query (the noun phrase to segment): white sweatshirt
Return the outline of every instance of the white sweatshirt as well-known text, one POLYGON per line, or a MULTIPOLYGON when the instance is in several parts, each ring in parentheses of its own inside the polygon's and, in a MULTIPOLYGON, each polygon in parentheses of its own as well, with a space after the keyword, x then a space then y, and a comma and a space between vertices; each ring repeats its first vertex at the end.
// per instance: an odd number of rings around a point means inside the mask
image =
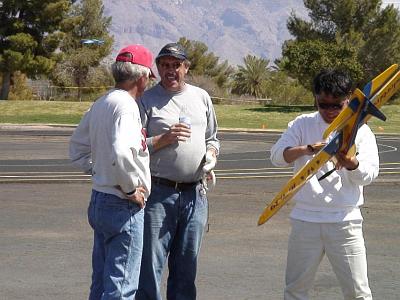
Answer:
MULTIPOLYGON (((369 127, 365 124, 359 128, 355 141, 359 166, 356 170, 350 171, 344 168, 336 171, 321 181, 318 181, 319 178, 334 167, 333 163, 329 161, 300 189, 294 197, 296 204, 291 214, 291 218, 312 222, 335 222, 362 219, 361 213, 359 207, 364 203, 363 190, 363 186, 371 183, 373 179, 377 177, 379 170, 379 161, 378 150, 375 137, 369 127)), ((283 152, 287 147, 291 147, 316 143, 322 141, 322 135, 328 125, 322 118, 318 112, 307 114, 299 116, 288 124, 288 129, 282 135, 275 145, 271 148, 271 162, 277 166, 288 166, 283 156, 283 152)), ((294 173, 304 166, 313 157, 305 155, 297 159, 294 163, 294 173)))
POLYGON ((136 102, 126 90, 113 89, 97 100, 86 113, 71 137, 69 153, 71 161, 87 173, 92 175, 93 189, 98 191, 115 195, 121 198, 126 198, 120 189, 127 193, 134 191, 137 186, 144 186, 147 191, 144 197, 148 197, 151 186, 151 178, 149 168, 149 154, 142 128, 139 110, 136 102))

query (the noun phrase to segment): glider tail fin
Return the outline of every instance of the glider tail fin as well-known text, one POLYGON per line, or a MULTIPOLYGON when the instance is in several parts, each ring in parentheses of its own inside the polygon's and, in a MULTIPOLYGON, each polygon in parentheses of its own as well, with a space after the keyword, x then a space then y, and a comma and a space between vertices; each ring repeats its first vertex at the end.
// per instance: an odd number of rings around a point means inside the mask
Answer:
POLYGON ((379 119, 383 121, 386 121, 386 116, 371 102, 369 102, 368 105, 366 113, 371 115, 374 116, 379 119))

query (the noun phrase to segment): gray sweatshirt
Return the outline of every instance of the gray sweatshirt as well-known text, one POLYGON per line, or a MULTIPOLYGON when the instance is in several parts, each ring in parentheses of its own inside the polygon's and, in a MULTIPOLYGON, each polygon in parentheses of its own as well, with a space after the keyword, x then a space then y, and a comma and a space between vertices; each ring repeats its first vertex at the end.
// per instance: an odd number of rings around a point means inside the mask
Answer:
POLYGON ((150 168, 152 176, 165 178, 179 182, 193 182, 199 180, 202 175, 202 171, 203 159, 207 149, 214 148, 218 154, 220 145, 217 135, 217 121, 213 106, 210 97, 206 91, 200 88, 187 84, 182 91, 176 92, 170 92, 166 90, 159 84, 144 93, 141 99, 139 99, 139 107, 143 126, 147 131, 147 143, 149 147, 150 155, 150 168), (155 151, 152 147, 152 137, 167 132, 172 125, 178 123, 182 111, 185 111, 185 115, 190 118, 191 124, 191 136, 189 141, 175 143, 155 151))

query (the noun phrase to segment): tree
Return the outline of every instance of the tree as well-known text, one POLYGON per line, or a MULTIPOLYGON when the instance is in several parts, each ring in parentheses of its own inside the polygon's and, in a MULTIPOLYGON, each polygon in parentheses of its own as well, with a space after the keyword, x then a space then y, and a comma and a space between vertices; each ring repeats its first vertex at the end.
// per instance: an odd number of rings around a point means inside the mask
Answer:
POLYGON ((89 76, 96 76, 96 74, 104 74, 104 72, 97 72, 92 68, 97 68, 103 59, 110 54, 113 42, 113 37, 109 35, 108 29, 111 23, 111 17, 106 17, 103 15, 104 11, 104 7, 101 0, 84 0, 74 5, 72 9, 69 17, 65 23, 66 36, 60 48, 63 53, 62 58, 56 67, 51 79, 55 84, 63 86, 69 86, 73 85, 78 87, 78 98, 81 99, 82 88, 90 84, 95 80, 89 76))
POLYGON ((309 20, 303 20, 293 13, 289 19, 287 26, 294 39, 284 43, 282 50, 284 68, 293 76, 300 79, 303 85, 308 86, 315 74, 323 68, 339 67, 349 72, 358 85, 362 85, 392 64, 399 61, 400 57, 400 19, 399 12, 392 5, 381 8, 382 2, 377 0, 304 0, 305 7, 309 10, 309 20))
POLYGON ((277 105, 290 105, 309 104, 314 103, 312 94, 309 89, 304 88, 304 86, 296 79, 291 78, 283 71, 277 70, 273 70, 269 78, 265 83, 265 89, 268 93, 268 98, 270 98, 272 102, 270 103, 277 105))
POLYGON ((258 98, 266 96, 265 83, 268 79, 270 72, 268 65, 269 64, 269 60, 251 55, 247 55, 244 59, 244 66, 238 66, 238 70, 234 75, 232 91, 233 93, 241 95, 245 94, 254 96, 258 98))
POLYGON ((288 41, 283 45, 283 51, 285 54, 280 63, 283 69, 288 71, 306 88, 310 88, 313 77, 323 69, 335 68, 347 71, 356 83, 363 80, 364 73, 363 68, 358 59, 358 54, 357 50, 354 46, 346 44, 338 44, 334 42, 325 42, 318 40, 288 41))
POLYGON ((11 75, 16 71, 20 71, 27 74, 31 77, 35 77, 41 74, 48 74, 52 69, 55 63, 54 51, 56 50, 63 35, 60 29, 63 19, 70 7, 70 1, 64 0, 36 0, 24 1, 6 0, 0 2, 0 71, 2 74, 2 84, 1 88, 0 99, 8 99, 11 75))
POLYGON ((34 97, 33 91, 32 89, 27 82, 27 79, 26 74, 19 72, 21 71, 16 71, 11 75, 10 92, 9 90, 8 100, 26 100, 33 99, 34 97))
POLYGON ((184 47, 187 53, 189 60, 191 63, 190 70, 190 74, 197 77, 202 76, 210 77, 219 88, 226 88, 229 83, 230 76, 232 75, 234 71, 232 67, 230 66, 226 60, 219 64, 219 57, 213 53, 208 51, 208 47, 203 43, 199 41, 189 40, 184 37, 181 37, 178 42, 180 44, 184 47))

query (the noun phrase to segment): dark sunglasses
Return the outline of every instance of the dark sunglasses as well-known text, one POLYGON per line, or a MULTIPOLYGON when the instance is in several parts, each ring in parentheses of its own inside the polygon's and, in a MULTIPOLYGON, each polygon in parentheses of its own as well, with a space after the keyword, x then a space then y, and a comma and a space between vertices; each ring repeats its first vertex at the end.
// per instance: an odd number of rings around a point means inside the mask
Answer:
POLYGON ((162 62, 160 63, 159 64, 159 65, 161 68, 165 69, 174 68, 172 69, 177 70, 181 66, 183 62, 166 63, 162 62))
POLYGON ((338 103, 339 104, 323 103, 319 103, 318 101, 318 106, 320 109, 327 110, 331 109, 334 110, 339 110, 343 108, 344 104, 344 102, 338 103))

